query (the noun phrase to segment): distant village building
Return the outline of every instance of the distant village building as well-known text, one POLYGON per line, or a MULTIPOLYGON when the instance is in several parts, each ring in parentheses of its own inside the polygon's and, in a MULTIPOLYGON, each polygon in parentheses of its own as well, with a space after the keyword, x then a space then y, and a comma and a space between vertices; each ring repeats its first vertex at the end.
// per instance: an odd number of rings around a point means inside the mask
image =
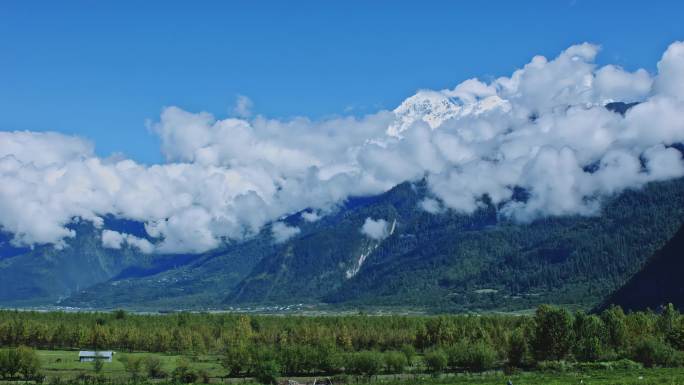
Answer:
POLYGON ((98 359, 102 360, 104 362, 112 362, 112 360, 114 353, 113 351, 79 351, 79 362, 92 362, 98 359))

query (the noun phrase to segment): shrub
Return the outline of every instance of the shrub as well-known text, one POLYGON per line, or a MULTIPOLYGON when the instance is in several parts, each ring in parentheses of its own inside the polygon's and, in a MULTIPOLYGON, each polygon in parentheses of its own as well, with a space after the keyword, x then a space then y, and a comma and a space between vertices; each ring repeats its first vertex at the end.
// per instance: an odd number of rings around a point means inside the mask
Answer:
POLYGON ((24 380, 35 380, 40 379, 38 375, 41 367, 41 363, 38 356, 33 349, 23 346, 17 348, 0 350, 0 377, 6 379, 13 378, 15 375, 20 374, 24 380))
POLYGON ((0 351, 0 378, 7 379, 12 378, 18 370, 18 358, 14 349, 4 349, 0 351))
POLYGON ((428 372, 430 372, 433 376, 437 376, 444 371, 447 366, 448 360, 447 356, 445 352, 439 349, 426 353, 424 358, 426 367, 428 372))
POLYGON ((492 347, 482 341, 472 344, 463 341, 447 349, 447 359, 449 367, 452 369, 462 368, 469 371, 479 372, 493 368, 496 361, 496 353, 492 347))
POLYGON ((483 342, 478 342, 470 347, 467 361, 465 366, 468 370, 475 371, 483 371, 491 369, 495 366, 497 356, 495 350, 489 345, 483 342))
POLYGON ((406 358, 406 361, 408 366, 412 366, 413 364, 413 360, 416 354, 416 351, 413 345, 405 344, 401 347, 401 352, 403 353, 406 358))
POLYGON ((190 368, 190 366, 187 360, 183 358, 179 358, 177 361, 176 366, 172 373, 172 377, 174 382, 187 384, 196 382, 198 376, 196 372, 190 368))
POLYGON ((578 363, 573 367, 580 370, 592 371, 603 370, 636 370, 643 369, 643 365, 639 363, 632 361, 628 359, 623 359, 616 361, 587 362, 578 363))
POLYGON ((157 379, 164 378, 168 375, 162 368, 161 361, 157 356, 148 355, 143 359, 143 363, 146 372, 149 378, 157 379))
POLYGON ((362 375, 369 378, 379 373, 383 365, 383 359, 381 353, 370 351, 365 351, 363 352, 350 354, 347 358, 347 363, 346 367, 349 372, 358 375, 362 375))
POLYGON ((32 348, 21 346, 15 350, 17 357, 18 366, 17 370, 22 376, 26 380, 34 380, 38 378, 39 373, 41 366, 40 360, 36 352, 32 348))
POLYGON ((200 369, 199 371, 198 369, 197 375, 201 383, 205 384, 209 384, 210 382, 210 376, 208 372, 204 369, 200 369))
POLYGON ((631 358, 635 361, 642 363, 645 367, 664 366, 678 366, 681 362, 681 358, 678 352, 658 338, 652 337, 646 337, 636 342, 631 353, 631 358))
POLYGON ((277 379, 280 375, 281 370, 280 366, 277 361, 273 359, 261 361, 254 366, 253 370, 253 374, 255 378, 259 383, 267 385, 277 384, 277 379))
POLYGON ((337 374, 335 375, 330 379, 333 384, 345 384, 350 383, 350 376, 347 374, 342 373, 344 374, 337 374))
POLYGON ((62 379, 60 376, 52 376, 54 377, 50 377, 48 383, 50 385, 62 385, 66 384, 62 379))
POLYGON ((643 364, 627 359, 623 359, 616 361, 612 362, 612 365, 613 369, 628 370, 638 370, 643 368, 643 364))
POLYGON ((676 349, 681 351, 684 350, 684 323, 679 325, 675 326, 668 331, 666 335, 667 342, 676 349))
POLYGON ((405 355, 401 352, 393 351, 384 353, 384 360, 386 371, 389 373, 402 373, 407 365, 407 360, 405 355))
POLYGON ((542 361, 537 363, 537 369, 541 371, 561 372, 565 372, 573 369, 573 365, 565 361, 542 361))
POLYGON ((118 309, 114 311, 114 318, 118 320, 122 320, 126 318, 126 314, 125 310, 121 309, 118 309))
POLYGON ((447 366, 452 370, 456 370, 465 367, 467 359, 469 346, 466 341, 461 341, 454 345, 450 346, 445 349, 445 353, 447 357, 447 366))
POLYGON ((141 377, 141 373, 143 361, 140 357, 131 356, 127 355, 123 355, 119 357, 119 360, 123 365, 126 372, 134 382, 138 381, 141 377))
POLYGON ((508 349, 507 353, 508 357, 508 364, 511 366, 520 368, 528 366, 531 361, 531 357, 528 340, 525 331, 521 328, 514 330, 510 337, 508 349))

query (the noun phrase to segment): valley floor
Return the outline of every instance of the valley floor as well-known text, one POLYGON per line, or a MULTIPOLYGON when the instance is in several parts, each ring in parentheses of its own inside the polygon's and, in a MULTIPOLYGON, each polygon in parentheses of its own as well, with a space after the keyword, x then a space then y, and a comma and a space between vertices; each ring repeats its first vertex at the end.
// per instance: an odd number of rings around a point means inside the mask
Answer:
MULTIPOLYGON (((332 377, 281 377, 279 383, 287 384, 289 379, 300 384, 326 383, 330 380, 335 384, 360 384, 364 383, 394 385, 463 385, 467 384, 480 385, 505 385, 509 380, 515 385, 568 385, 572 384, 603 385, 653 385, 657 384, 684 385, 684 368, 644 368, 642 369, 592 369, 586 370, 570 369, 566 371, 522 371, 512 374, 506 374, 500 370, 481 373, 461 373, 443 374, 436 377, 425 373, 392 375, 377 375, 370 379, 348 375, 332 377)), ((96 381, 92 363, 78 362, 78 351, 56 350, 41 350, 37 352, 43 364, 42 372, 45 376, 45 382, 49 384, 72 384, 96 381)), ((226 378, 224 369, 219 362, 219 355, 199 355, 190 359, 190 365, 193 370, 207 372, 209 383, 222 383, 257 384, 250 378, 226 378)), ((125 371, 122 362, 116 360, 104 364, 99 380, 109 384, 135 384, 125 371)), ((180 356, 176 355, 153 353, 132 353, 128 356, 141 358, 151 356, 159 358, 165 371, 171 372, 180 356)), ((155 383, 166 384, 163 380, 144 380, 141 384, 155 383)), ((0 384, 23 384, 23 381, 0 381, 0 384)))
POLYGON ((512 375, 506 375, 502 372, 478 374, 459 374, 437 378, 425 377, 410 378, 395 380, 391 379, 378 381, 388 385, 407 385, 411 384, 438 385, 505 385, 509 379, 515 385, 569 385, 573 384, 610 385, 630 385, 634 384, 644 385, 667 384, 675 385, 684 384, 684 369, 678 368, 659 368, 655 369, 627 370, 600 370, 576 372, 523 372, 512 375))

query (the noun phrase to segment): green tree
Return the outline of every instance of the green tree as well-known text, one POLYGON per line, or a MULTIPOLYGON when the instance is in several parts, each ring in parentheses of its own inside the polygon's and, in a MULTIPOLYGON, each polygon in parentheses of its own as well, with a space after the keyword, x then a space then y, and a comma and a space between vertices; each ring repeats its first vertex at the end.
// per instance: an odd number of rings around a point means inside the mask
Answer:
POLYGON ((276 360, 271 358, 263 361, 260 361, 254 365, 253 372, 254 377, 259 383, 267 385, 272 385, 277 384, 277 380, 281 373, 281 368, 279 364, 276 360))
POLYGON ((166 374, 163 369, 161 364, 161 360, 155 356, 149 355, 144 358, 143 363, 144 367, 148 377, 154 379, 165 378, 166 374))
POLYGON ((4 349, 0 351, 0 376, 4 379, 9 379, 13 377, 19 370, 20 361, 16 349, 4 349))
POLYGON ((109 334, 106 329, 102 324, 104 321, 99 320, 93 327, 90 332, 89 340, 88 344, 95 350, 100 350, 106 348, 109 343, 109 334))
POLYGON ((196 382, 198 375, 190 366, 189 362, 184 358, 182 357, 177 360, 176 365, 172 373, 172 377, 173 381, 179 383, 190 384, 196 382))
POLYGON ((386 371, 389 373, 402 373, 407 365, 407 361, 406 357, 402 352, 394 351, 390 351, 385 353, 384 354, 384 360, 386 371))
POLYGON ((311 352, 305 356, 310 356, 311 367, 315 369, 314 370, 325 373, 334 373, 338 371, 341 365, 341 357, 339 352, 338 352, 334 343, 322 342, 312 349, 306 349, 311 352))
POLYGON ((581 361, 594 361, 600 358, 604 349, 603 343, 606 339, 606 331, 602 320, 598 316, 585 314, 581 312, 575 315, 574 324, 574 334, 575 340, 574 349, 574 354, 577 359, 581 361))
POLYGON ((497 355, 495 350, 488 344, 483 341, 478 341, 470 346, 468 357, 465 367, 470 371, 479 372, 491 369, 496 365, 497 355))
POLYGON ((447 347, 444 350, 447 357, 447 366, 450 370, 454 371, 460 368, 465 368, 469 353, 468 350, 469 349, 468 342, 463 339, 455 344, 447 347))
POLYGON ((508 355, 508 364, 514 367, 522 368, 528 366, 531 361, 530 343, 525 328, 520 327, 515 329, 511 334, 509 341, 507 357, 508 355))
POLYGON ((382 368, 383 362, 382 356, 378 352, 370 351, 362 351, 364 352, 355 353, 348 355, 347 367, 350 372, 357 375, 361 375, 366 377, 369 379, 374 375, 378 374, 382 368))
POLYGON ((25 380, 32 380, 37 378, 41 367, 41 363, 39 358, 36 352, 31 348, 24 346, 22 346, 16 349, 16 353, 18 360, 18 372, 22 375, 25 380))
POLYGON ((682 361, 681 353, 678 352, 658 338, 651 336, 642 339, 636 342, 632 350, 631 356, 633 360, 642 363, 645 367, 664 366, 677 366, 681 365, 682 361))
POLYGON ((564 359, 568 354, 572 346, 573 330, 572 331, 573 322, 572 315, 565 309, 548 305, 540 305, 537 310, 534 317, 535 323, 535 335, 533 343, 535 357, 540 361, 545 360, 557 360, 564 359))
POLYGON ((123 365, 125 372, 129 375, 132 381, 134 382, 138 381, 141 377, 142 365, 142 359, 139 357, 127 355, 123 355, 118 358, 123 365))
POLYGON ((672 303, 668 303, 663 309, 658 319, 657 323, 657 327, 659 331, 666 335, 677 326, 680 316, 679 312, 675 309, 672 303))
POLYGON ((413 361, 416 354, 416 351, 413 345, 407 344, 403 344, 401 348, 401 352, 403 353, 406 358, 406 361, 408 366, 412 366, 413 365, 413 361))
POLYGON ((100 374, 102 372, 104 365, 103 359, 98 356, 95 359, 93 362, 93 368, 96 374, 100 374))
POLYGON ((118 309, 114 311, 114 318, 118 320, 122 320, 126 318, 126 314, 125 310, 121 309, 118 309))
POLYGON ((448 360, 446 353, 440 349, 436 349, 426 353, 424 359, 427 371, 434 376, 438 376, 445 370, 447 366, 448 360))
POLYGON ((673 328, 666 337, 668 343, 675 348, 680 351, 684 351, 684 323, 681 322, 673 328))
POLYGON ((600 314, 605 327, 607 335, 607 340, 609 347, 616 351, 621 351, 627 346, 627 330, 626 319, 627 317, 622 309, 618 306, 612 306, 605 310, 600 314))
POLYGON ((246 372, 249 368, 251 364, 250 353, 245 343, 238 343, 228 345, 225 350, 221 362, 222 366, 229 371, 230 376, 238 376, 246 372))
POLYGON ((492 347, 482 341, 471 343, 464 340, 446 349, 448 365, 452 370, 460 368, 476 372, 482 371, 490 369, 494 366, 496 359, 496 353, 492 347))
POLYGON ((279 359, 277 360, 281 363, 283 372, 287 374, 300 374, 312 369, 313 363, 312 364, 314 352, 309 346, 290 344, 286 344, 280 348, 278 353, 279 359))

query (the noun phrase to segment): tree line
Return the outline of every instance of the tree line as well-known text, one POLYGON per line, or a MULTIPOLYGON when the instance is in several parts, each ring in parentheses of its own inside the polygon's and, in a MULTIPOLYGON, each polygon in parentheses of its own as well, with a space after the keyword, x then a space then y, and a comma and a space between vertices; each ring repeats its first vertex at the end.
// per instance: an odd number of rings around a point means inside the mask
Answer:
MULTIPOLYGON (((0 354, 0 366, 13 362, 7 355, 26 355, 27 347, 42 349, 111 349, 123 352, 155 352, 187 355, 212 354, 220 360, 228 377, 255 377, 266 383, 279 376, 344 374, 369 377, 382 373, 428 372, 435 374, 460 371, 479 372, 497 368, 514 369, 548 368, 563 362, 586 363, 610 362, 628 365, 633 362, 648 366, 682 366, 684 346, 684 317, 670 304, 657 313, 650 311, 625 314, 619 307, 611 307, 599 314, 573 313, 561 307, 542 305, 531 315, 353 316, 279 316, 232 314, 186 313, 163 315, 139 315, 118 311, 110 313, 83 313, 0 311, 0 347, 5 347, 0 354)), ((132 377, 146 374, 155 377, 171 375, 160 370, 158 362, 142 362, 131 358, 125 365, 132 377)), ((173 374, 174 378, 199 378, 202 374, 193 372, 191 367, 179 364, 180 369, 173 374)), ((20 373, 19 368, 10 373, 0 368, 0 375, 14 377, 20 373)))

